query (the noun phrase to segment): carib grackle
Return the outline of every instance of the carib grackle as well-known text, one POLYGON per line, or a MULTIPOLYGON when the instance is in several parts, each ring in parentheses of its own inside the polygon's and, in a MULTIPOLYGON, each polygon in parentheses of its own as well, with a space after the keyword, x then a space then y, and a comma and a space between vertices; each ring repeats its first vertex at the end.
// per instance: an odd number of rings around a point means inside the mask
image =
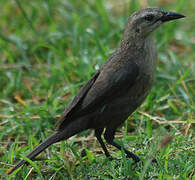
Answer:
MULTIPOLYGON (((55 132, 33 150, 26 157, 33 159, 40 153, 52 144, 68 138, 82 131, 89 129, 94 129, 96 137, 108 158, 112 159, 102 139, 101 135, 104 131, 104 137, 107 143, 112 145, 121 150, 123 148, 114 141, 115 130, 140 106, 148 94, 152 86, 154 79, 154 75, 156 67, 156 51, 152 39, 152 33, 155 30, 165 22, 186 17, 183 15, 178 13, 165 11, 164 9, 154 7, 142 9, 134 13, 128 20, 126 25, 121 43, 113 54, 109 57, 107 61, 100 69, 80 90, 66 109, 64 113, 59 120, 59 124, 55 132)), ((124 148, 125 154, 136 162, 140 161, 138 156, 124 148)), ((10 174, 27 162, 22 160, 6 173, 10 174)))

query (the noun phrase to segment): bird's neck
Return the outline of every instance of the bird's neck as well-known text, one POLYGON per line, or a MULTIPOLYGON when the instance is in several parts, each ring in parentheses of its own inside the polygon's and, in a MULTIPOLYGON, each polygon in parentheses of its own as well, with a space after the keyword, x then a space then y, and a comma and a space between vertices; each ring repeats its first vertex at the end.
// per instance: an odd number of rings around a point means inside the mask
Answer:
POLYGON ((128 37, 124 36, 119 47, 119 49, 124 49, 122 50, 127 49, 125 50, 130 49, 134 49, 139 50, 137 49, 142 49, 146 46, 152 44, 153 44, 152 35, 146 37, 134 36, 130 36, 128 37))
MULTIPOLYGON (((131 60, 135 61, 135 63, 142 69, 143 67, 143 71, 151 72, 155 72, 154 71, 156 67, 156 51, 152 38, 152 36, 148 36, 148 37, 142 39, 132 38, 128 40, 129 39, 123 39, 118 49, 117 48, 117 52, 121 54, 125 54, 125 57, 129 57, 130 57, 131 60)), ((128 58, 126 59, 128 60, 129 58, 128 58)))

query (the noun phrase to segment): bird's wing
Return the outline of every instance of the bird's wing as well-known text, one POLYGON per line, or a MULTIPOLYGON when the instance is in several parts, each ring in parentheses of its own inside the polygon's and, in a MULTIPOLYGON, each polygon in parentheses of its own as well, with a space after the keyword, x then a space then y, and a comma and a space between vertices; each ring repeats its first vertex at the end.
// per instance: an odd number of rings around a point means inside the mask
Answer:
POLYGON ((90 80, 80 89, 76 96, 75 96, 70 104, 65 110, 63 114, 60 118, 56 124, 58 127, 59 129, 59 127, 66 118, 71 111, 73 111, 73 110, 75 107, 76 106, 79 104, 80 104, 80 103, 85 96, 86 94, 94 83, 98 76, 100 72, 99 71, 95 73, 97 74, 94 74, 90 80))
POLYGON ((111 100, 121 93, 125 92, 128 89, 134 84, 137 77, 139 73, 139 69, 137 65, 136 64, 132 62, 133 63, 128 63, 128 65, 123 65, 124 67, 109 68, 104 71, 104 70, 99 73, 95 74, 79 92, 65 112, 58 127, 60 129, 64 127, 70 122, 74 121, 75 117, 81 116, 87 114, 88 114, 94 111, 99 107, 104 104, 104 102, 111 100), (71 118, 66 118, 69 117, 71 118))
POLYGON ((127 92, 126 91, 133 86, 139 73, 139 69, 137 65, 137 64, 133 63, 124 64, 123 66, 125 67, 111 68, 111 71, 106 71, 101 73, 91 88, 88 92, 83 100, 81 105, 78 110, 78 115, 87 113, 92 112, 98 107, 105 102, 112 101, 112 99, 123 94, 123 93, 126 94, 127 92))

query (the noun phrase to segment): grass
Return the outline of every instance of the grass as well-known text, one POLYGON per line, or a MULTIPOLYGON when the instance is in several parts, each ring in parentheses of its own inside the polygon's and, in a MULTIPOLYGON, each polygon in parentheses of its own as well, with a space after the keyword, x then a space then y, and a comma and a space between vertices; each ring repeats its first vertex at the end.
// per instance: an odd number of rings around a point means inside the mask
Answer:
POLYGON ((195 179, 195 135, 194 131, 195 117, 195 65, 194 61, 195 55, 195 47, 194 30, 195 18, 194 14, 195 6, 192 1, 179 0, 171 1, 138 1, 133 0, 121 2, 99 0, 71 1, 51 1, 24 1, 15 0, 11 1, 0 1, 0 85, 0 179, 137 179, 180 180, 195 179), (109 145, 109 149, 115 157, 122 158, 119 162, 115 161, 111 162, 106 159, 98 143, 92 135, 91 131, 83 132, 67 141, 55 144, 38 157, 45 161, 29 161, 30 166, 25 166, 16 173, 8 177, 5 172, 21 158, 54 131, 57 120, 79 89, 96 71, 100 67, 119 44, 126 21, 130 14, 141 7, 159 6, 165 9, 183 13, 188 18, 166 24, 154 34, 158 52, 158 67, 156 73, 156 81, 150 94, 144 103, 117 132, 118 142, 140 156, 144 163, 134 164, 132 160, 126 160, 124 154, 109 145), (159 164, 151 164, 151 157, 156 157, 159 164), (79 156, 84 148, 88 154, 84 157, 79 156))

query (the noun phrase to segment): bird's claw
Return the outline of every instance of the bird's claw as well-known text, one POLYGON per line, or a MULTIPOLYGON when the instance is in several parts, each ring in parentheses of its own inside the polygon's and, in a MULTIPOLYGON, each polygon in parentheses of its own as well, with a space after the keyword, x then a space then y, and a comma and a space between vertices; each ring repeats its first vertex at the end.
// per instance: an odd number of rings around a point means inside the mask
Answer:
POLYGON ((152 160, 152 163, 154 163, 158 164, 158 162, 154 157, 152 160))
POLYGON ((139 157, 133 153, 131 152, 126 152, 127 158, 132 158, 136 163, 140 161, 141 161, 139 157))
POLYGON ((114 161, 114 160, 118 161, 122 160, 111 156, 109 157, 108 157, 110 161, 114 161))

